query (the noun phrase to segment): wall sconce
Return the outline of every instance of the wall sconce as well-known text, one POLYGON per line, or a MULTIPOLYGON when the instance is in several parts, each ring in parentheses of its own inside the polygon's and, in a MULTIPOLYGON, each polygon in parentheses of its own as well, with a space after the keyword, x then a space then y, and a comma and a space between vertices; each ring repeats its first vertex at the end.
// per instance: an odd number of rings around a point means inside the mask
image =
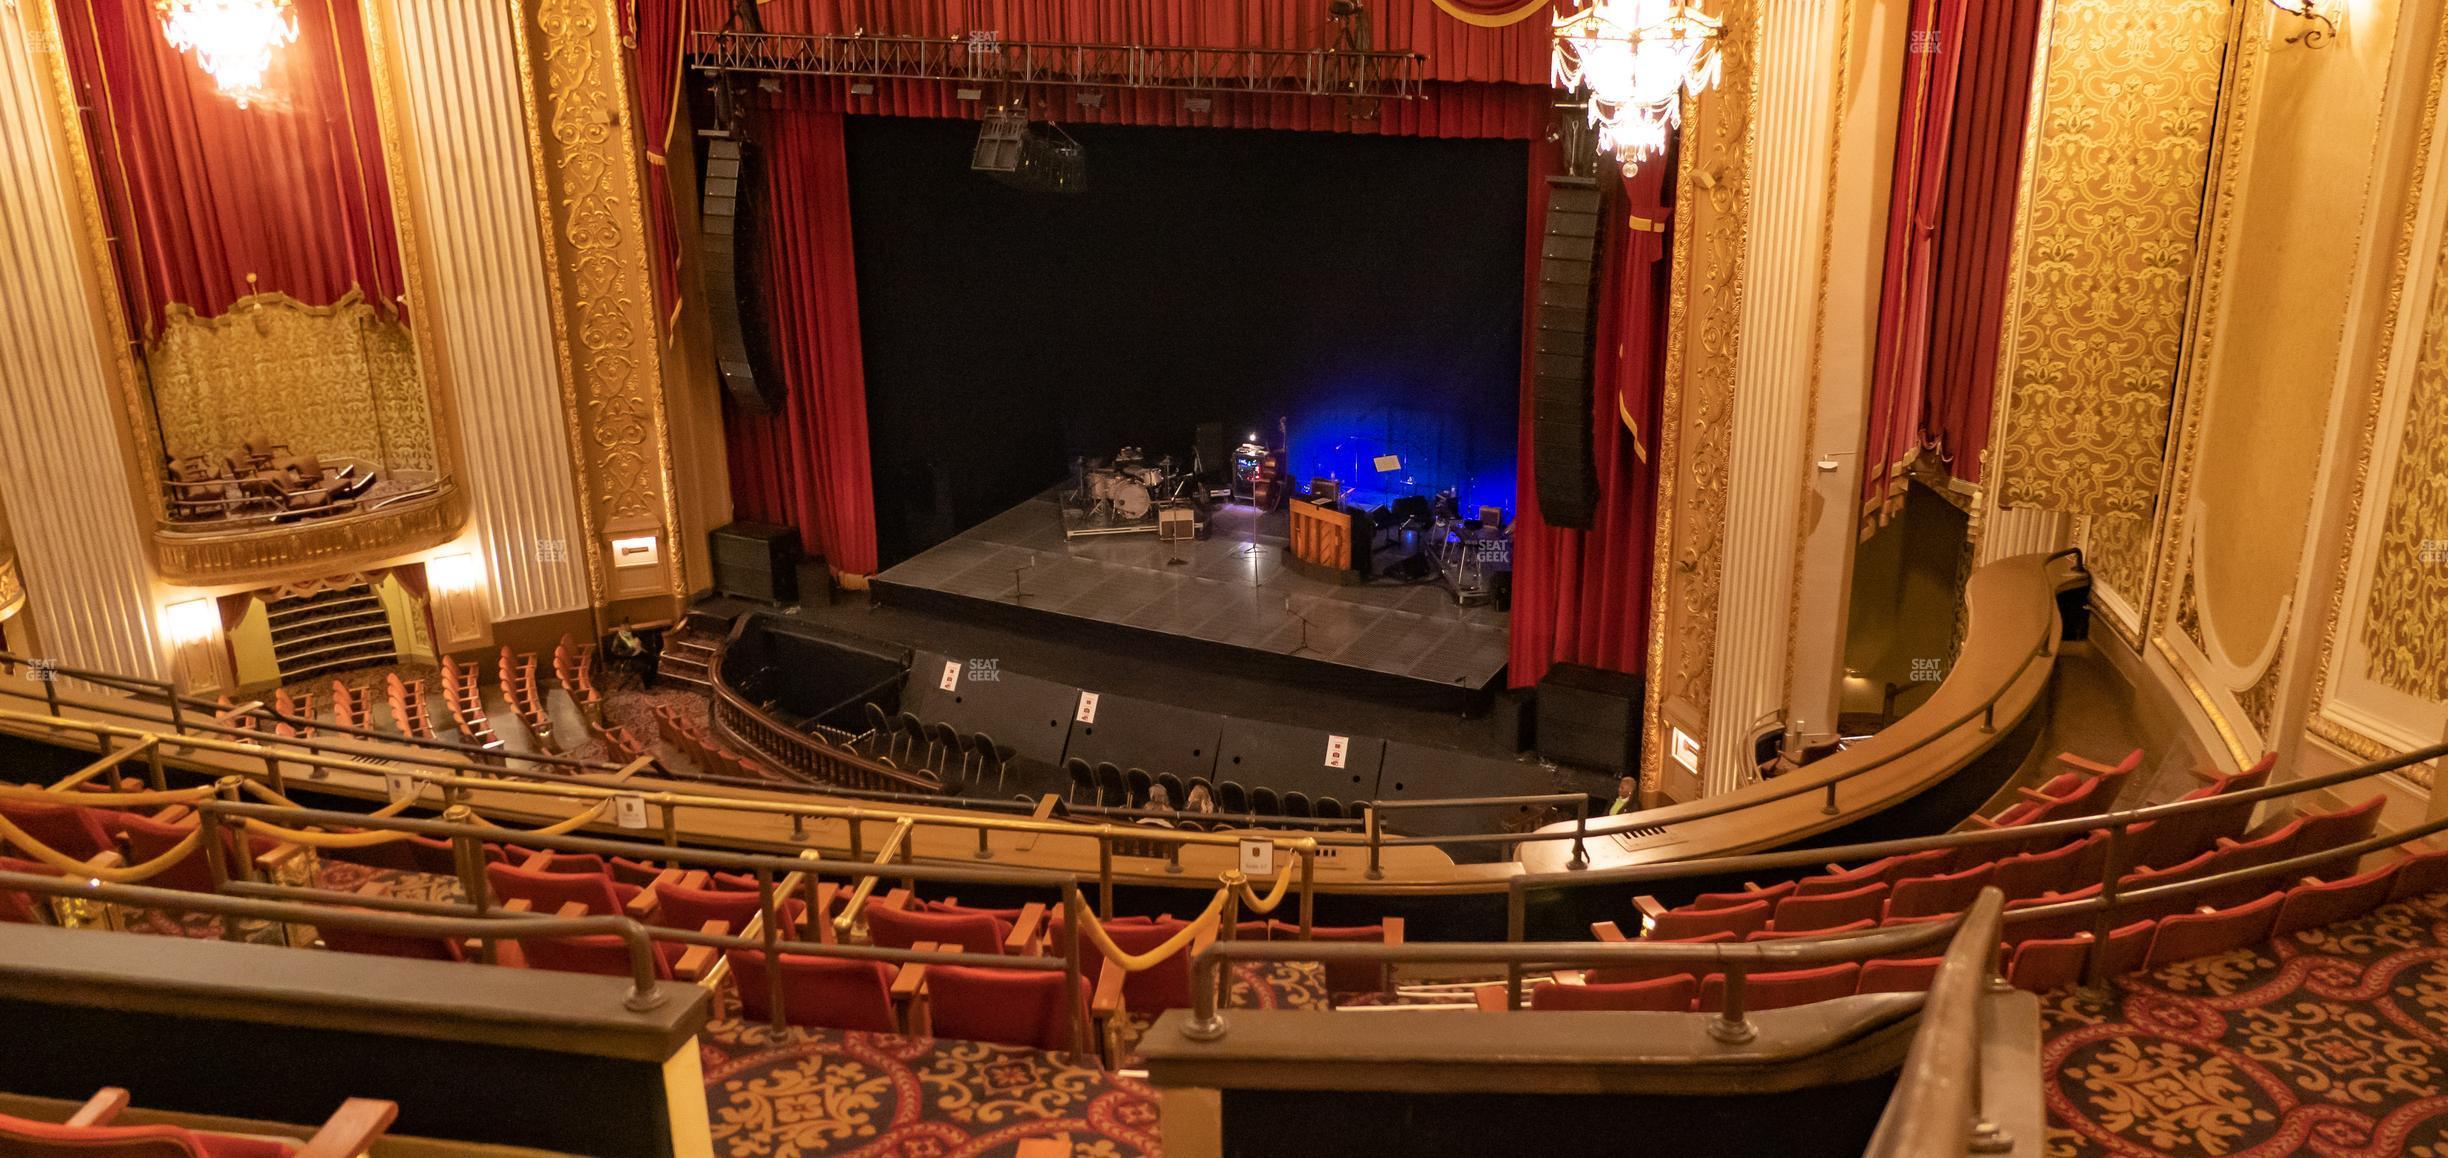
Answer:
POLYGON ((2280 11, 2297 17, 2305 23, 2296 34, 2285 39, 2286 44, 2303 44, 2306 48, 2317 49, 2339 34, 2337 19, 2320 9, 2325 0, 2270 0, 2271 4, 2280 11))
POLYGON ((161 623, 162 636, 171 653, 173 671, 179 683, 191 694, 206 694, 223 690, 229 685, 228 666, 224 661, 223 626, 216 601, 208 597, 189 600, 164 607, 161 623))
POLYGON ((462 594, 475 591, 481 585, 481 570, 473 553, 461 553, 431 558, 426 564, 429 587, 436 593, 462 594))

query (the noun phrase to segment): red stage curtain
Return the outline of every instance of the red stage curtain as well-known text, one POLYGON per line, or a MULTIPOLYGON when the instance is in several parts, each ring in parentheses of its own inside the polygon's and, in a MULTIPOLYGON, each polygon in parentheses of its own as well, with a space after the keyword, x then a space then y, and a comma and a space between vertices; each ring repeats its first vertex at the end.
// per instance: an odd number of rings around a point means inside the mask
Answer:
POLYGON ((1518 457, 1509 682, 1514 688, 1534 685, 1554 662, 1574 662, 1618 672, 1641 672, 1645 666, 1654 528, 1655 474, 1649 462, 1657 422, 1670 268, 1665 227, 1670 218, 1672 157, 1655 159, 1628 174, 1606 210, 1593 368, 1593 445, 1601 491, 1591 530, 1552 528, 1539 516, 1532 474, 1532 339, 1546 188, 1553 148, 1542 143, 1532 148, 1529 237, 1526 256, 1525 349, 1518 457))
MULTIPOLYGON (((1364 111, 1352 102, 1324 98, 1215 94, 1207 111, 1194 113, 1185 106, 1182 93, 1156 90, 1106 91, 1100 107, 1046 105, 1045 100, 1070 101, 1067 95, 1041 99, 1036 118, 1060 123, 1346 132, 1404 136, 1528 139, 1544 135, 1554 95, 1550 89, 1517 85, 1432 83, 1422 100, 1382 100, 1364 111)), ((874 94, 851 95, 848 80, 829 79, 805 83, 802 89, 818 107, 859 115, 976 118, 980 102, 958 100, 955 83, 928 81, 876 81, 874 94)))
POLYGON ((682 66, 688 8, 685 0, 633 0, 628 14, 629 36, 635 48, 631 75, 635 89, 648 168, 646 178, 649 226, 659 258, 654 269, 660 313, 668 326, 682 305, 678 274, 683 257, 670 187, 666 158, 670 149, 690 149, 693 143, 676 138, 676 119, 683 99, 682 66))
POLYGON ((859 317, 842 115, 794 106, 761 111, 756 124, 764 153, 769 215, 758 252, 746 255, 760 284, 769 287, 774 355, 788 396, 781 414, 756 416, 727 406, 726 428, 735 516, 796 527, 810 551, 821 554, 836 571, 865 574, 876 569, 877 555, 859 317))
POLYGON ((1954 478, 1977 484, 1988 437, 2030 84, 2039 28, 2040 0, 1917 0, 1913 13, 1896 154, 1863 482, 1864 520, 1884 521, 1901 502, 1910 464, 1927 452, 1954 478))
POLYGON ((266 95, 239 109, 187 55, 170 48, 150 0, 80 0, 59 6, 67 68, 79 95, 131 325, 138 335, 154 334, 171 302, 214 317, 249 293, 279 291, 312 305, 327 305, 357 287, 382 308, 397 308, 404 289, 393 210, 358 5, 347 0, 299 0, 295 8, 300 37, 278 53, 265 80, 266 95))

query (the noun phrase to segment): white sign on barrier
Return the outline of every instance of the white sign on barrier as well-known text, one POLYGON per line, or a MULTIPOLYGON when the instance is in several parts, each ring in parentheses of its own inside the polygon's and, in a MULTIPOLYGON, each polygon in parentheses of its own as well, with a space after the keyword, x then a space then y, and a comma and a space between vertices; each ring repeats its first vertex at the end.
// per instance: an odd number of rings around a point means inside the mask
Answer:
POLYGON ((1327 768, 1342 769, 1347 768, 1349 741, 1349 737, 1340 735, 1330 735, 1325 752, 1324 763, 1327 768))
POLYGON ((641 794, 625 793, 614 797, 614 817, 617 826, 624 829, 643 829, 647 827, 647 817, 646 802, 641 794))
POLYGON ((1091 725, 1095 724, 1099 699, 1098 692, 1081 691, 1075 718, 1078 723, 1091 725))
POLYGON ((412 776, 405 773, 393 772, 385 774, 386 788, 389 801, 396 802, 412 799, 418 795, 419 789, 418 781, 412 776))
POLYGON ((1240 869, 1244 877, 1256 879, 1272 876, 1274 872, 1275 848, 1271 841, 1263 839, 1244 839, 1239 841, 1240 869))
POLYGON ((961 664, 957 661, 946 661, 939 683, 939 688, 947 692, 956 690, 961 675, 961 664))

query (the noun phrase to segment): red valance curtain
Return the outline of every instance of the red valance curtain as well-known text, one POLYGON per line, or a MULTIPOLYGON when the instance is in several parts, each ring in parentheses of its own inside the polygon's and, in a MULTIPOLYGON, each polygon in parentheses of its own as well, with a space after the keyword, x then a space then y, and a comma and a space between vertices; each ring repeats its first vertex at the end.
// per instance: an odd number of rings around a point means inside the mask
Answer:
MULTIPOLYGON (((1331 46, 1335 32, 1323 0, 764 0, 756 9, 766 31, 964 38, 986 32, 1008 43, 1021 41, 1225 48, 1313 49, 1331 46)), ((1526 19, 1492 28, 1457 19, 1447 5, 1477 10, 1515 11, 1524 0, 1373 0, 1367 5, 1372 48, 1423 53, 1426 79, 1431 81, 1497 83, 1545 87, 1549 80, 1552 27, 1547 21, 1526 19)), ((693 29, 723 29, 729 22, 733 0, 690 0, 693 29)))
POLYGON ((1531 149, 1530 227, 1526 257, 1525 346, 1517 475, 1520 498, 1514 529, 1509 685, 1533 686, 1554 662, 1573 662, 1619 672, 1641 672, 1645 665, 1654 531, 1655 473, 1648 461, 1657 422, 1670 272, 1666 227, 1671 218, 1672 155, 1656 158, 1627 174, 1605 212, 1592 371, 1593 444, 1601 495, 1589 531, 1550 527, 1539 514, 1532 477, 1533 447, 1531 344, 1551 147, 1542 142, 1531 149))
POLYGON ((1913 462, 1926 457, 1951 478, 1978 484, 1988 438, 2029 96, 2040 20, 2041 0, 1916 0, 1912 16, 1895 162, 1863 485, 1865 522, 1884 522, 1900 506, 1913 462))
POLYGON ((297 40, 277 52, 260 96, 242 109, 185 55, 169 46, 150 0, 77 0, 59 5, 67 69, 79 95, 132 329, 142 337, 155 333, 171 303, 214 317, 251 292, 282 292, 311 305, 327 305, 358 288, 381 308, 396 309, 405 290, 393 209, 359 8, 347 0, 296 0, 297 40))
POLYGON ((735 517, 796 526, 806 546, 839 571, 866 575, 876 570, 877 556, 862 353, 842 114, 786 105, 761 111, 756 122, 767 184, 767 217, 757 252, 747 254, 758 284, 768 287, 773 351, 788 396, 779 415, 759 416, 725 405, 729 458, 735 517))

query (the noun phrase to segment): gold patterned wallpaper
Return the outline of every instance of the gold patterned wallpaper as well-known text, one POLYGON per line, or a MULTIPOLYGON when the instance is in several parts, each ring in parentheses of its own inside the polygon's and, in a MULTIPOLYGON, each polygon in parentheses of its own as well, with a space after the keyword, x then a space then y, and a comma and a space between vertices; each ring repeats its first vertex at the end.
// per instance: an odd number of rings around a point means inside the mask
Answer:
POLYGON ((2229 0, 2057 0, 2049 29, 2045 85, 2037 118, 2036 169, 2027 181, 2010 343, 2012 349, 2006 440, 1999 457, 2003 503, 2146 521, 2154 511, 2161 479, 2172 393, 2179 368, 2231 11, 2229 0))
POLYGON ((259 295, 242 300, 220 317, 202 318, 174 304, 147 357, 164 448, 173 457, 199 455, 215 460, 258 432, 286 444, 296 453, 359 460, 390 470, 436 471, 432 424, 412 334, 403 320, 385 318, 354 292, 330 307, 309 307, 283 295, 259 295))
POLYGON ((2422 319, 2420 352, 2387 499, 2363 624, 2363 643, 2369 658, 2370 676, 2390 688, 2435 702, 2448 701, 2448 244, 2431 258, 2435 277, 2422 319))
MULTIPOLYGON (((1750 125, 1754 108, 1758 9, 1754 0, 1728 0, 1720 14, 1726 28, 1722 82, 1687 109, 1678 179, 1676 237, 1658 461, 1661 481, 1649 659, 1650 678, 1647 719, 1653 727, 1662 719, 1661 704, 1674 699, 1695 723, 1708 716, 1728 490, 1729 440, 1739 344, 1753 164, 1750 125)), ((1663 738, 1653 732, 1644 746, 1644 789, 1654 792, 1661 788, 1663 738)))

